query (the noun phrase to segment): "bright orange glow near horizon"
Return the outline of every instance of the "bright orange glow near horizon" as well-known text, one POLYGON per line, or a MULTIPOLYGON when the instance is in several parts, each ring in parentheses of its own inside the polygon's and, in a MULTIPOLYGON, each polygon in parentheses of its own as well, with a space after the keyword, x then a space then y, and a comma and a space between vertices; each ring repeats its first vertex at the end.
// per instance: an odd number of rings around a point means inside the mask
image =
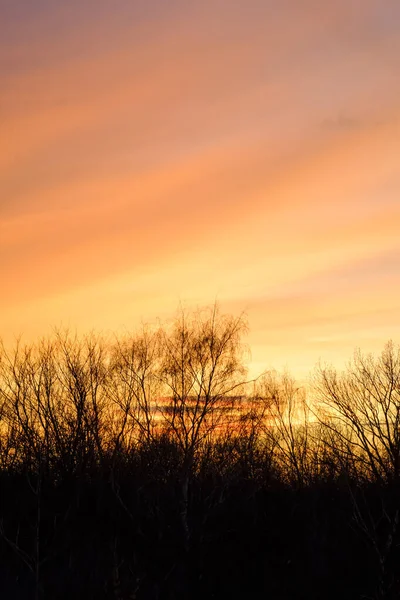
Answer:
POLYGON ((251 372, 286 367, 302 378, 320 360, 342 365, 357 347, 378 353, 389 338, 400 343, 400 4, 397 0, 339 0, 333 4, 310 0, 272 0, 138 1, 24 0, 4 3, 0 23, 0 286, 0 335, 8 345, 21 332, 27 341, 49 333, 52 326, 119 331, 172 316, 179 303, 194 308, 219 301, 223 312, 247 312, 250 328, 251 372))

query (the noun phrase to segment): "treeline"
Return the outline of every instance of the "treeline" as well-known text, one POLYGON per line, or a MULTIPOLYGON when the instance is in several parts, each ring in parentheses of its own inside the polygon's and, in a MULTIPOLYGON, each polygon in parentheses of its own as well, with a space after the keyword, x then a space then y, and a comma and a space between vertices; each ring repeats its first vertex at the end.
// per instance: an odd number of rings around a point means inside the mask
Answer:
POLYGON ((387 599, 400 597, 400 537, 399 533, 400 483, 400 349, 389 342, 378 358, 357 353, 344 372, 318 366, 308 392, 288 375, 266 372, 252 382, 246 376, 245 318, 221 314, 215 306, 195 313, 180 312, 173 322, 110 340, 93 335, 81 339, 66 332, 55 332, 54 337, 26 347, 20 341, 11 352, 3 347, 0 354, 0 578, 4 599, 105 598, 115 599, 268 598, 279 599, 362 598, 387 599))

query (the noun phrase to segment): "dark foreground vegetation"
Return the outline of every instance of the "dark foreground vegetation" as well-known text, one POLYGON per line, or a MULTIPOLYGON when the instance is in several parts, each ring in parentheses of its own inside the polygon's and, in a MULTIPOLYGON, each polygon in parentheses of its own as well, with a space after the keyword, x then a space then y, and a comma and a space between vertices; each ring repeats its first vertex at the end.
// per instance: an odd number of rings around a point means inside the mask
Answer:
POLYGON ((389 599, 400 598, 400 350, 389 343, 378 358, 356 355, 344 374, 320 367, 307 394, 287 375, 265 374, 254 382, 246 382, 242 339, 246 329, 244 319, 221 315, 215 308, 191 315, 182 312, 172 324, 111 341, 92 336, 82 339, 58 332, 53 339, 27 347, 20 344, 11 352, 2 349, 0 359, 0 579, 2 599, 166 599, 242 598, 247 599, 389 599))

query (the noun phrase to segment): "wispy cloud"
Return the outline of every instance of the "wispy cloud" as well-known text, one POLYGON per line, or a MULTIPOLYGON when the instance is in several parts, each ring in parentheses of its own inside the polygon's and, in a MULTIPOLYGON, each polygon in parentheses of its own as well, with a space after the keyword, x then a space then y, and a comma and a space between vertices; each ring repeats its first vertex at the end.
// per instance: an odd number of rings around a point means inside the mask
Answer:
POLYGON ((345 0, 323 6, 315 1, 273 3, 257 0, 244 4, 223 0, 200 3, 120 2, 118 11, 109 3, 53 2, 41 0, 33 11, 30 3, 10 6, 3 20, 0 53, 2 140, 0 148, 0 324, 2 336, 23 330, 34 334, 63 319, 89 327, 110 327, 173 310, 180 299, 204 304, 218 296, 229 311, 248 307, 257 364, 285 351, 289 358, 309 364, 329 338, 338 353, 339 343, 333 336, 335 327, 366 340, 368 327, 383 339, 400 298, 396 279, 399 215, 400 81, 394 64, 400 52, 400 40, 391 24, 398 11, 397 3, 368 0, 361 6, 345 0))

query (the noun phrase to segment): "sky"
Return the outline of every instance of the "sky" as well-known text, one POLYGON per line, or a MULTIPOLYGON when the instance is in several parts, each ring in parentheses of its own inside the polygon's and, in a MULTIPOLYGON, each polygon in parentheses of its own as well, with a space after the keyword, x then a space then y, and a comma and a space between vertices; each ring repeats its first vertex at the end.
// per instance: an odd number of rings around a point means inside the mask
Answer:
POLYGON ((400 341, 400 5, 399 0, 280 0, 138 0, 0 0, 0 336, 9 345, 21 334, 29 342, 57 327, 106 332, 132 330, 144 321, 170 318, 180 304, 190 309, 219 302, 222 312, 247 314, 250 332, 245 341, 251 349, 250 372, 286 367, 301 378, 320 360, 342 367, 356 348, 379 353, 387 340, 400 341))

